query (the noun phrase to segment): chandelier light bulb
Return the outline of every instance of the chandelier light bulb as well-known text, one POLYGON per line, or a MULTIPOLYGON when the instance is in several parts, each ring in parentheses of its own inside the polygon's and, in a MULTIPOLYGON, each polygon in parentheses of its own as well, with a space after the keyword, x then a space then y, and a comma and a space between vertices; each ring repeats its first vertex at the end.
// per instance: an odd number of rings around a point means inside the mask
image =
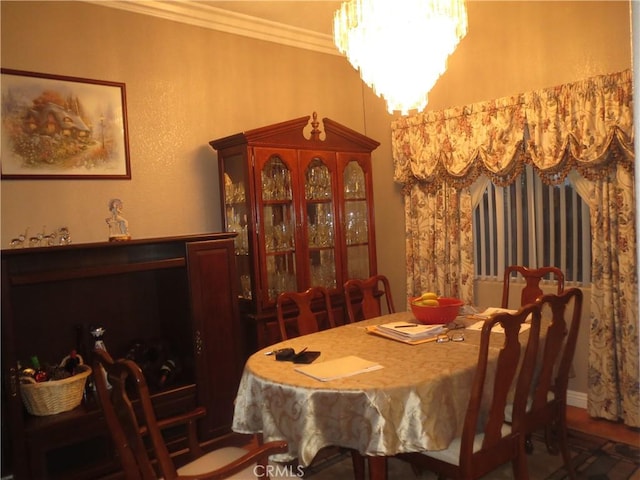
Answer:
POLYGON ((467 33, 467 16, 464 0, 403 0, 396 2, 388 0, 348 0, 334 13, 334 41, 339 51, 346 55, 353 67, 359 70, 362 80, 379 96, 385 99, 389 113, 400 111, 404 116, 411 110, 423 110, 427 104, 429 92, 446 69, 448 57, 467 33))

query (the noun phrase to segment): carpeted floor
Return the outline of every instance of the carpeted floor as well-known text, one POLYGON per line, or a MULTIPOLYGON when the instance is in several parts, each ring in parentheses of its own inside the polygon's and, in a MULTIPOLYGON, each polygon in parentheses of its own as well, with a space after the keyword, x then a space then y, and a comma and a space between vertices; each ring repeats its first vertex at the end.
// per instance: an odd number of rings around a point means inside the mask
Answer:
MULTIPOLYGON (((570 443, 574 465, 579 479, 592 480, 640 480, 640 449, 624 444, 577 432, 571 432, 570 443)), ((548 454, 542 438, 537 435, 534 439, 534 452, 528 457, 530 480, 564 480, 568 477, 560 455, 555 456, 548 454)), ((344 454, 330 457, 323 462, 313 466, 306 470, 304 477, 316 480, 347 480, 353 477, 350 455, 344 454)), ((409 464, 396 459, 388 459, 388 480, 436 480, 436 475, 426 471, 416 475, 409 464)), ((510 464, 503 467, 482 478, 486 480, 514 480, 510 464)), ((273 479, 297 478, 293 477, 273 475, 273 479)))

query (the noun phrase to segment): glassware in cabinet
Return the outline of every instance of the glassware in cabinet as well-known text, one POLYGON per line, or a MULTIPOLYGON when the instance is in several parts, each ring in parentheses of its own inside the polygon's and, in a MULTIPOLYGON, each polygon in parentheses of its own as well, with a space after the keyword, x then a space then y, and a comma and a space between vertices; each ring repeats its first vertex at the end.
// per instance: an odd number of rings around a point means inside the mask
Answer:
POLYGON ((379 146, 378 142, 325 117, 321 122, 315 114, 245 131, 211 141, 210 145, 217 151, 220 168, 221 192, 227 182, 232 188, 221 198, 226 229, 247 230, 247 255, 243 254, 243 240, 238 240, 237 254, 241 291, 250 291, 240 302, 242 315, 249 336, 255 335, 254 349, 280 341, 275 309, 275 300, 280 292, 287 290, 301 291, 312 285, 323 285, 330 290, 337 323, 344 321, 341 311, 344 302, 343 283, 351 277, 363 277, 377 273, 373 216, 371 152, 379 146), (241 178, 245 178, 243 187, 236 188, 241 178), (228 173, 231 181, 227 181, 223 173, 228 173), (245 203, 240 195, 244 187, 245 203), (231 163, 242 164, 232 168, 231 163))
POLYGON ((347 278, 351 279, 356 278, 362 279, 367 278, 372 274, 371 263, 371 257, 372 253, 369 247, 372 234, 369 228, 371 212, 369 206, 371 205, 366 173, 357 158, 347 160, 343 173, 344 223, 344 232, 346 248, 346 264, 347 278))
POLYGON ((270 155, 264 163, 260 171, 260 192, 262 208, 261 218, 264 241, 265 259, 265 271, 263 275, 266 282, 266 301, 275 302, 279 294, 286 291, 297 290, 297 270, 295 261, 296 247, 296 218, 294 209, 292 175, 290 168, 278 153, 270 155))
POLYGON ((223 180, 221 184, 221 195, 224 207, 224 229, 228 232, 233 232, 237 234, 234 240, 234 247, 238 272, 238 290, 240 298, 252 299, 251 264, 250 252, 252 248, 250 244, 250 224, 252 216, 249 199, 248 176, 247 166, 242 153, 236 153, 225 158, 220 163, 221 176, 223 180))
MULTIPOLYGON (((306 267, 309 273, 309 286, 323 286, 329 290, 337 288, 338 283, 336 263, 338 258, 336 252, 335 207, 333 191, 334 181, 335 157, 328 152, 321 156, 313 156, 306 164, 304 179, 305 183, 304 206, 306 217, 306 227, 308 254, 306 267), (328 163, 332 165, 331 169, 328 163)), ((301 154, 300 162, 304 164, 307 160, 305 154, 301 154)))

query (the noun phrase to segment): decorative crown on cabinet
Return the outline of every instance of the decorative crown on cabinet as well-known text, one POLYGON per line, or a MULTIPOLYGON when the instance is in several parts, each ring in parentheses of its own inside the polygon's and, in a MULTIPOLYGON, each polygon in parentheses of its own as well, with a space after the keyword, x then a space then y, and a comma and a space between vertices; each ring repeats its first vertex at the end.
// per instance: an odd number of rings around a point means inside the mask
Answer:
POLYGON ((330 290, 338 324, 344 319, 343 283, 349 278, 365 278, 376 273, 376 258, 371 153, 380 143, 327 118, 322 119, 322 128, 315 112, 311 115, 247 131, 211 141, 210 145, 218 152, 221 202, 225 231, 238 233, 235 242, 241 314, 250 331, 249 346, 260 348, 280 340, 275 311, 276 296, 285 291, 302 291, 311 286, 320 285, 330 290))

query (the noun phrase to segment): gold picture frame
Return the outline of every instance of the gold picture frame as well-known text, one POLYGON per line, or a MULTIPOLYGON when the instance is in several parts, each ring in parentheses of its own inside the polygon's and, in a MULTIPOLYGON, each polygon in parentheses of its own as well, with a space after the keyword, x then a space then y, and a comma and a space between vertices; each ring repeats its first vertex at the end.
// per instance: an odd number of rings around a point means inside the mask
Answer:
POLYGON ((2 68, 0 72, 2 97, 1 156, 1 179, 131 179, 129 155, 125 84, 121 83, 7 69, 2 68))

